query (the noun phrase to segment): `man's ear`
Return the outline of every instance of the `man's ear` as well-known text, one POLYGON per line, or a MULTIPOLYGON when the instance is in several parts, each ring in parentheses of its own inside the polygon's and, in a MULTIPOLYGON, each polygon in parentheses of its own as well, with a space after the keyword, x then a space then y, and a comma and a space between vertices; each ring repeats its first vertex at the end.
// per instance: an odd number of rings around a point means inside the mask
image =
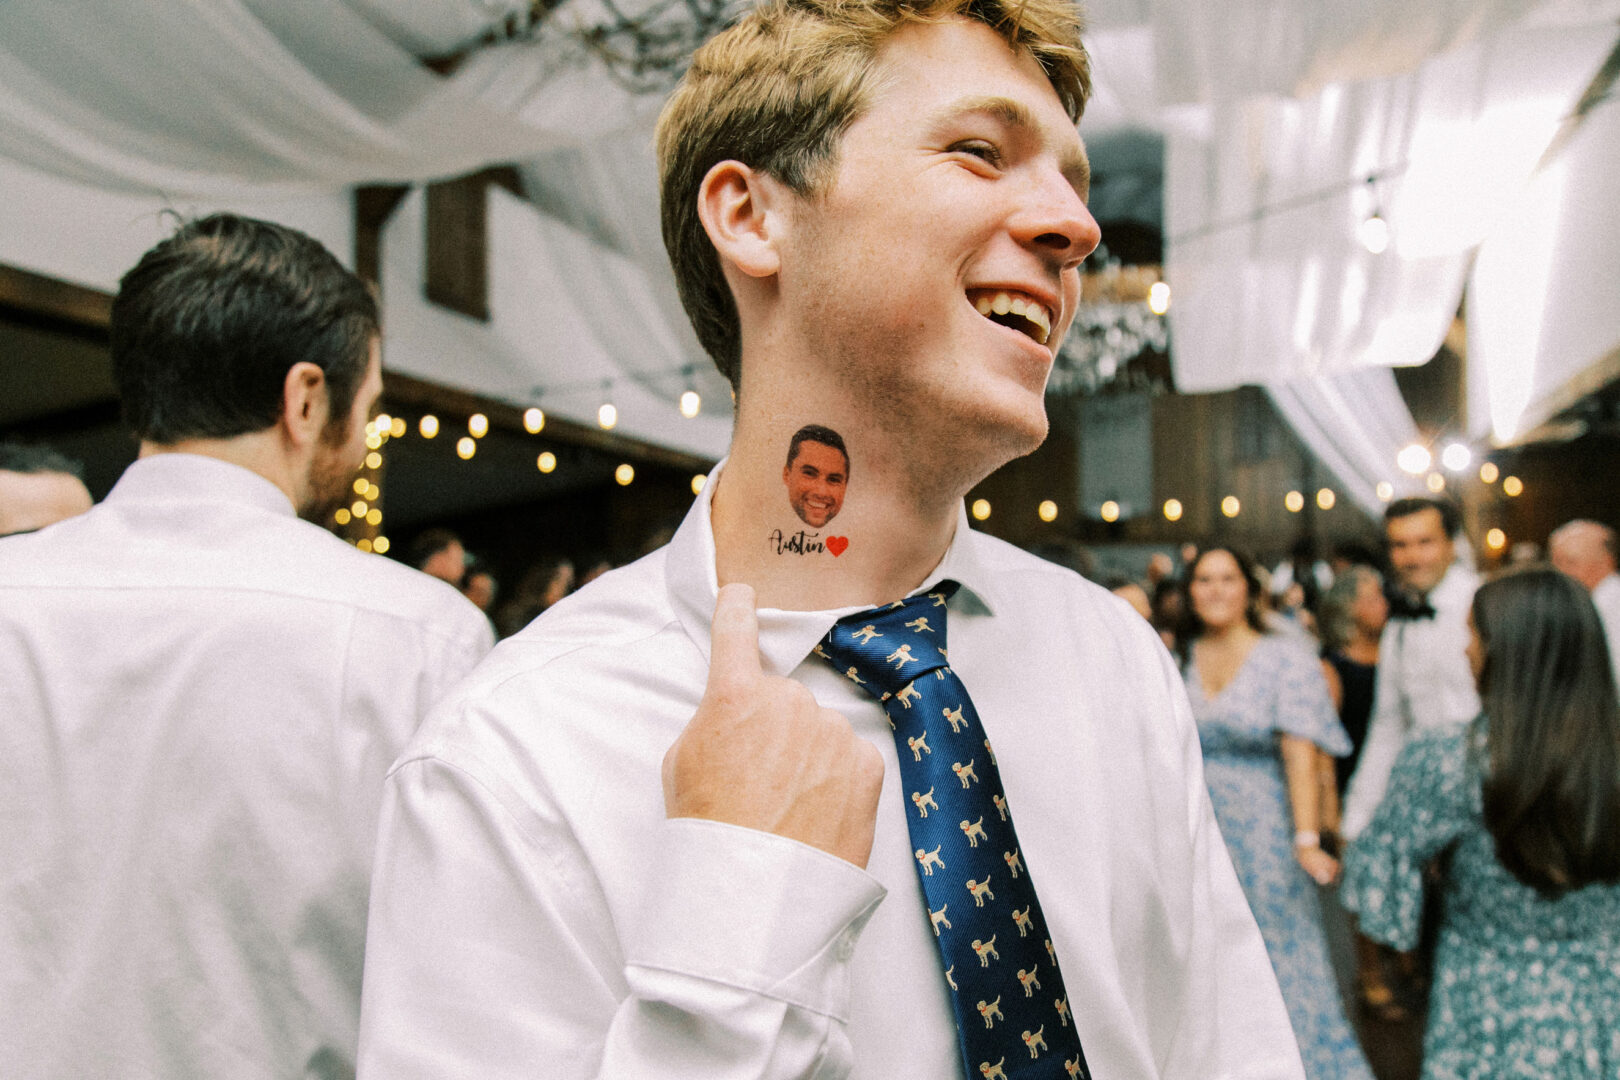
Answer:
POLYGON ((777 246, 782 225, 781 200, 790 193, 778 181, 735 160, 725 160, 713 166, 703 179, 698 192, 699 217, 724 264, 730 264, 749 277, 764 278, 776 274, 781 266, 777 246))
POLYGON ((328 420, 330 403, 324 371, 318 365, 308 362, 298 362, 289 369, 284 381, 281 425, 292 443, 300 447, 310 444, 318 439, 328 420))

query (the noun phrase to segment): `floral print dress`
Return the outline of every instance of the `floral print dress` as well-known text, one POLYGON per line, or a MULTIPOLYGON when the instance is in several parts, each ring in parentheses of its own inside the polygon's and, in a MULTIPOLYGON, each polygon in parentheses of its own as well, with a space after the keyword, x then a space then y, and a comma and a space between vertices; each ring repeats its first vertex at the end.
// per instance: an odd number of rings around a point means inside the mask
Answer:
POLYGON ((1342 902, 1359 913, 1361 932, 1403 950, 1416 947, 1422 915, 1425 864, 1450 849, 1421 1073, 1425 1080, 1484 1078, 1558 1078, 1562 1080, 1620 1080, 1620 885, 1593 884, 1550 901, 1512 876, 1495 858, 1494 840, 1484 824, 1475 730, 1423 734, 1404 748, 1378 812, 1347 853, 1342 902))
POLYGON ((1190 662, 1184 672, 1204 755, 1206 780, 1221 833, 1268 950, 1310 1080, 1373 1080, 1355 1033, 1345 1017, 1324 936, 1317 887, 1294 858, 1292 813, 1277 737, 1286 734, 1310 740, 1335 757, 1349 754, 1352 745, 1335 713, 1318 659, 1299 638, 1270 634, 1257 641, 1232 680, 1212 698, 1206 696, 1195 665, 1190 662))

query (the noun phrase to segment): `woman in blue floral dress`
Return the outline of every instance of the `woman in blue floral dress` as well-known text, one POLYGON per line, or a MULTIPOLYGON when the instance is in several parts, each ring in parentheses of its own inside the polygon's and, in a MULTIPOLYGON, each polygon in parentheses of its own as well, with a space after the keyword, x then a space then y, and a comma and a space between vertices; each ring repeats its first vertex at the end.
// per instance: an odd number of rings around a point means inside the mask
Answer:
POLYGON ((1401 753, 1382 804, 1347 855, 1342 901, 1359 914, 1362 932, 1402 949, 1414 947, 1421 922, 1426 865, 1448 856, 1422 1073, 1425 1079, 1557 1077, 1561 1080, 1620 1080, 1620 712, 1601 625, 1585 590, 1554 570, 1512 573, 1482 586, 1473 602, 1471 654, 1485 712, 1472 728, 1417 738, 1401 753))
POLYGON ((1215 812, 1238 876, 1265 941, 1310 1080, 1371 1080, 1372 1074, 1342 1007, 1322 928, 1317 883, 1328 884, 1339 867, 1319 846, 1320 811, 1317 763, 1319 750, 1341 757, 1352 748, 1331 703, 1320 664, 1307 644, 1297 637, 1266 634, 1259 612, 1260 585, 1252 561, 1230 549, 1214 548, 1200 554, 1190 570, 1188 624, 1181 642, 1183 670, 1204 753, 1206 778, 1215 812))

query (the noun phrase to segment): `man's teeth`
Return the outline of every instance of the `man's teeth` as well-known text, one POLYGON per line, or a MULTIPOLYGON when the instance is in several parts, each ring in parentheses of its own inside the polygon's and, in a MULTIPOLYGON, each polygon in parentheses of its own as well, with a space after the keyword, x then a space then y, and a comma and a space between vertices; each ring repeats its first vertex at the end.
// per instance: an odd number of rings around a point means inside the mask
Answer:
POLYGON ((1038 332, 1035 336, 1040 343, 1045 344, 1050 336, 1051 328, 1050 316, 1041 304, 1000 290, 992 296, 980 295, 975 305, 979 313, 984 316, 1014 314, 1033 324, 1038 332))

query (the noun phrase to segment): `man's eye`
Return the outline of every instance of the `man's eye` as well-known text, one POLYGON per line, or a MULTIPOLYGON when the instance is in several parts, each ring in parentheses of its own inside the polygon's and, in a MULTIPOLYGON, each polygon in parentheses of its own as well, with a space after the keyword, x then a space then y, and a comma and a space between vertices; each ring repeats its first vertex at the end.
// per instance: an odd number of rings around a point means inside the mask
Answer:
POLYGON ((981 140, 968 140, 956 144, 951 147, 953 151, 977 157, 989 164, 999 166, 1003 159, 1000 151, 995 145, 981 140))

